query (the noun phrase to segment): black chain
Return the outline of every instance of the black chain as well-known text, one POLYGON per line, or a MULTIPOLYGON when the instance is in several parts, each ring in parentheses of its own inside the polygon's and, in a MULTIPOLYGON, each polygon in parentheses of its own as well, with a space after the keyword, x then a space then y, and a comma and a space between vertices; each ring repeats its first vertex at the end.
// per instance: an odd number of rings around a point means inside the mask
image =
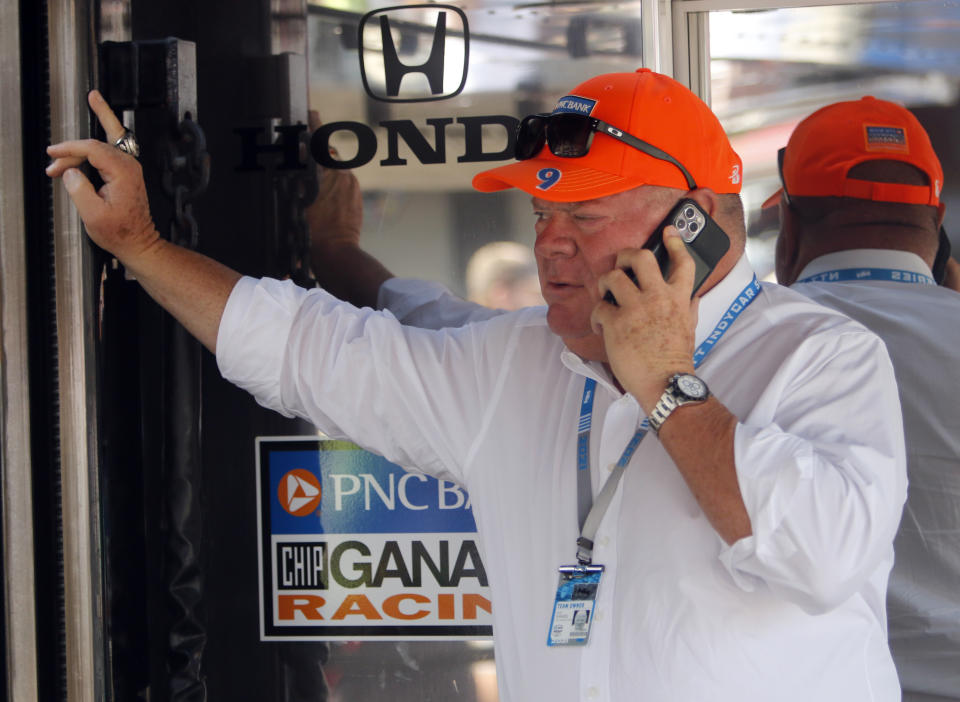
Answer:
MULTIPOLYGON (((278 240, 281 261, 286 264, 286 271, 278 271, 279 275, 289 274, 290 278, 300 286, 311 288, 317 286, 310 269, 310 234, 305 211, 317 197, 319 190, 319 182, 316 168, 312 164, 303 170, 278 172, 274 179, 275 195, 277 211, 278 240)), ((305 150, 309 150, 309 132, 302 132, 301 137, 305 150)))
POLYGON ((187 116, 178 126, 178 139, 168 139, 162 153, 163 174, 162 183, 165 193, 174 200, 174 213, 170 228, 170 240, 174 243, 192 249, 197 248, 199 235, 197 223, 192 211, 192 202, 207 189, 210 176, 210 161, 203 129, 194 121, 187 116))
MULTIPOLYGON (((200 417, 201 397, 200 347, 183 327, 167 316, 163 360, 165 418, 164 459, 164 509, 169 522, 164 563, 171 618, 168 633, 169 701, 174 702, 207 702, 206 684, 201 671, 203 652, 207 640, 206 625, 202 611, 204 592, 204 573, 198 554, 202 553, 202 512, 200 500, 203 484, 200 417)), ((186 248, 197 249, 199 234, 192 208, 193 201, 209 186, 210 162, 203 130, 188 116, 179 123, 176 134, 170 136, 161 148, 162 187, 175 206, 170 225, 170 241, 186 248)))

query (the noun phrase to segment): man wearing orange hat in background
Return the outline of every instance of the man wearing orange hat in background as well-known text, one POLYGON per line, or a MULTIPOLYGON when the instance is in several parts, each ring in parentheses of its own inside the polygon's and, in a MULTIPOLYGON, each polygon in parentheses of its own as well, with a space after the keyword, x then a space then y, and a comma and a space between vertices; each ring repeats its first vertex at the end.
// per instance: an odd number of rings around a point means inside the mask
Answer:
POLYGON ((777 244, 776 263, 778 281, 865 324, 885 341, 896 371, 904 416, 910 486, 903 519, 895 543, 896 558, 887 597, 890 645, 897 664, 905 701, 960 700, 960 414, 957 410, 960 376, 955 367, 960 341, 960 294, 936 284, 944 277, 950 246, 941 227, 945 208, 939 199, 943 184, 943 171, 925 130, 909 111, 891 102, 868 98, 834 104, 815 112, 798 125, 780 155, 783 190, 772 199, 780 203, 781 231, 777 244))
MULTIPOLYGON (((466 327, 434 331, 404 327, 393 317, 281 281, 250 279, 160 239, 150 219, 137 162, 100 141, 70 142, 50 147, 50 176, 61 176, 94 240, 115 254, 148 291, 216 354, 221 373, 275 410, 308 418, 329 436, 349 438, 393 461, 461 482, 470 493, 494 600, 495 644, 501 700, 800 701, 898 700, 899 688, 886 640, 883 610, 894 536, 907 490, 902 425, 892 366, 880 339, 860 325, 779 286, 759 284, 744 257, 745 229, 740 201, 741 165, 718 121, 703 102, 671 78, 643 70, 588 79, 559 101, 555 112, 524 119, 517 141, 518 162, 479 174, 474 185, 485 192, 515 186, 534 196, 538 268, 547 307, 522 310, 466 327), (664 234, 671 269, 665 280, 652 253, 640 247, 684 196, 727 231, 730 246, 692 299, 696 265, 675 228, 664 234), (74 166, 87 158, 107 184, 98 194, 74 166)), ((95 93, 90 99, 111 141, 124 132, 95 93)))

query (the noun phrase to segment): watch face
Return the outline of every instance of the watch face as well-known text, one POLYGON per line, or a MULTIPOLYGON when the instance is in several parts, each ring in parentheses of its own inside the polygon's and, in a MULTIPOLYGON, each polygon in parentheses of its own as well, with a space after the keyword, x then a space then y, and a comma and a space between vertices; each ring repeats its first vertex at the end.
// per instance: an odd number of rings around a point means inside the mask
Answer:
POLYGON ((700 399, 705 397, 708 393, 706 384, 699 378, 693 375, 688 374, 680 375, 676 378, 676 385, 682 394, 692 399, 700 399))

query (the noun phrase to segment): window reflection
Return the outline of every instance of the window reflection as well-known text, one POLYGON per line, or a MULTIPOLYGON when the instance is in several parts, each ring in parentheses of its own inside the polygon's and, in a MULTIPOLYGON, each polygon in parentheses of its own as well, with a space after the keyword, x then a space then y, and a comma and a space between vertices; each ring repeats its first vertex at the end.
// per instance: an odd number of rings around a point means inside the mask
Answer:
MULTIPOLYGON (((778 224, 775 209, 761 213, 759 205, 778 188, 775 150, 784 145, 796 122, 826 104, 870 95, 900 103, 913 110, 927 129, 948 173, 956 170, 957 155, 949 148, 952 125, 956 123, 960 90, 960 44, 956 41, 960 22, 960 7, 955 3, 923 1, 782 9, 757 12, 715 12, 710 15, 711 80, 712 104, 744 161, 745 182, 743 193, 751 234, 747 252, 758 270, 769 274, 773 269, 773 245, 778 224)), ((948 213, 958 211, 958 184, 947 179, 944 197, 948 213)))
MULTIPOLYGON (((348 122, 364 124, 377 138, 377 155, 355 170, 364 191, 365 223, 362 245, 400 276, 434 279, 465 295, 464 271, 470 255, 487 242, 506 240, 533 245, 533 222, 527 195, 514 191, 482 196, 470 190, 470 178, 486 165, 460 160, 467 151, 465 128, 457 117, 525 114, 547 110, 568 87, 598 73, 635 70, 640 64, 640 3, 596 3, 516 6, 499 2, 460 3, 469 23, 469 68, 463 92, 452 98, 427 102, 389 103, 365 94, 358 55, 359 17, 384 3, 331 0, 308 5, 310 107, 327 123, 348 122), (402 164, 387 165, 391 134, 383 122, 409 120, 440 157, 436 163, 423 163, 402 139, 395 145, 402 164), (436 120, 448 120, 439 133, 436 120)), ((744 198, 750 229, 748 253, 758 272, 772 274, 776 223, 774 210, 761 213, 759 206, 777 187, 776 150, 784 145, 796 122, 822 105, 868 94, 903 103, 915 111, 930 134, 948 173, 960 172, 958 152, 948 146, 960 113, 960 5, 925 1, 774 10, 758 12, 715 12, 710 15, 712 104, 744 161, 744 198)), ((496 700, 491 643, 365 642, 333 644, 327 672, 334 700, 496 700)), ((425 19, 422 30, 411 26, 393 37, 403 59, 410 64, 425 61, 434 24, 425 19)), ((347 129, 332 135, 330 144, 343 154, 357 153, 357 137, 347 129)), ((948 213, 960 211, 960 184, 948 178, 943 196, 948 213)), ((484 149, 503 149, 503 131, 492 124, 483 131, 484 149)))

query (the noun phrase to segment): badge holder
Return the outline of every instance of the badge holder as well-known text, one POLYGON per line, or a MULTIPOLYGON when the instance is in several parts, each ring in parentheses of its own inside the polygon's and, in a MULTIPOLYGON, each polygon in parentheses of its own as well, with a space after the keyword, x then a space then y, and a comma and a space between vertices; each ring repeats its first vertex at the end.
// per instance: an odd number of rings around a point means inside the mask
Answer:
POLYGON ((592 622, 600 580, 604 569, 603 565, 580 565, 576 566, 561 566, 553 614, 547 642, 548 646, 575 645, 583 645, 587 643, 592 622))

